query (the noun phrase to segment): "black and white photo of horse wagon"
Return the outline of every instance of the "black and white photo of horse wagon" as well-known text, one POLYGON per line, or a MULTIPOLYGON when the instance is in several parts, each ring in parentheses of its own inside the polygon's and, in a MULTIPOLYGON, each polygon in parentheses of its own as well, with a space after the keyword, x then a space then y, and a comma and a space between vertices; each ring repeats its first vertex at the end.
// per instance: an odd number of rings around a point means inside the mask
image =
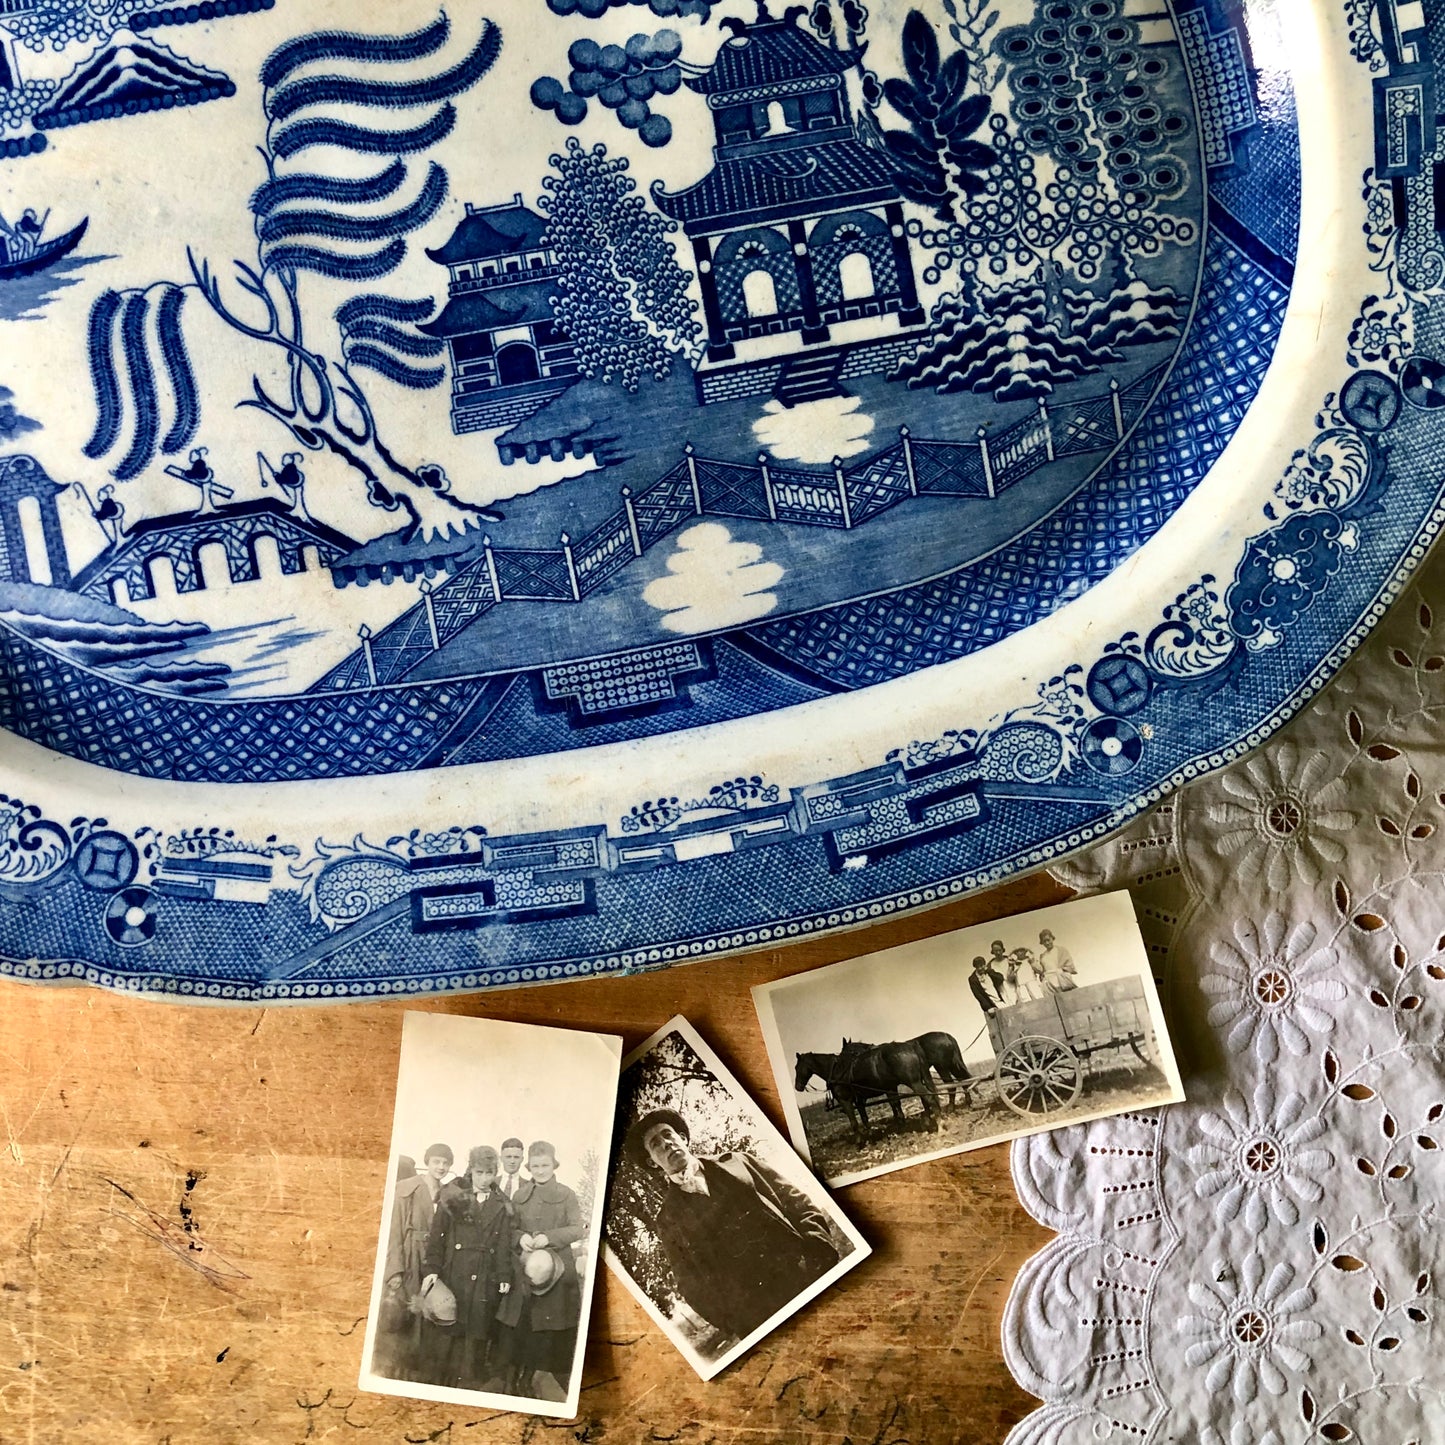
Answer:
POLYGON ((1154 1106, 1180 1097, 1177 1071, 1127 894, 1087 900, 902 946, 758 988, 755 997, 795 1144, 833 1185, 1086 1118, 1154 1106), (905 1020, 935 1025, 912 1034, 884 1029, 905 1020))

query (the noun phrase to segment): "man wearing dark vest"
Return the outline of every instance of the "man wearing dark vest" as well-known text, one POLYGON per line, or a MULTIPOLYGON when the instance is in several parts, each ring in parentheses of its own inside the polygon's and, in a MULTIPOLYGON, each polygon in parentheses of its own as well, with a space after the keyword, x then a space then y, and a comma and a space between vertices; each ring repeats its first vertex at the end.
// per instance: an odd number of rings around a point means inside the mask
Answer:
POLYGON ((652 1226, 683 1299, 691 1309, 729 1337, 745 1338, 833 1267, 840 1259, 822 1213, 808 1198, 754 1156, 739 1150, 704 1159, 692 1152, 689 1123, 672 1109, 657 1109, 643 1116, 628 1130, 627 1149, 638 1166, 656 1169, 666 1178, 664 1197, 652 1226))
POLYGON ((973 958, 973 970, 969 977, 970 990, 987 1018, 992 1018, 999 1009, 1007 1006, 1005 995, 1005 981, 1002 974, 981 955, 973 958))

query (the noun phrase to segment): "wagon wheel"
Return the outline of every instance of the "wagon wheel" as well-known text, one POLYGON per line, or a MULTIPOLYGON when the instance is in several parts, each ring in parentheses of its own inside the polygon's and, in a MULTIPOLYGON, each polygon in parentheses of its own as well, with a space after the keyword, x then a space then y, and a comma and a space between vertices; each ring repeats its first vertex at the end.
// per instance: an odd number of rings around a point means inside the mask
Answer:
POLYGON ((1026 1035, 1010 1043, 998 1059, 996 1078, 1000 1097, 1010 1110, 1025 1117, 1041 1116, 1067 1107, 1079 1096, 1083 1081, 1083 1069, 1079 1059, 1065 1043, 1045 1036, 1026 1035))

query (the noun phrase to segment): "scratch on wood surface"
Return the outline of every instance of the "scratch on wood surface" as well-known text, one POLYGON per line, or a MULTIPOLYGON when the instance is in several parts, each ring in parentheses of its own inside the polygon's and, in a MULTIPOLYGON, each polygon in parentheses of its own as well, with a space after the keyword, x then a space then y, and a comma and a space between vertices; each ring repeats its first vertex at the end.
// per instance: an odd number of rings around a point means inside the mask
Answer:
POLYGON ((21 1137, 39 1112, 46 1098, 70 1063, 75 1048, 73 1044, 66 1048, 50 1075, 37 1091, 29 1113, 17 1129, 13 1126, 7 1098, 0 1098, 0 1116, 3 1120, 7 1138, 6 1152, 10 1154, 16 1164, 23 1165, 24 1157, 20 1141, 21 1137))
POLYGON ((65 1151, 52 1174, 48 1187, 53 1189, 69 1162, 76 1140, 72 1141, 66 1148, 65 1151))
POLYGON ((450 1436, 453 1428, 453 1422, 449 1421, 445 1424, 427 1435, 417 1436, 407 1435, 403 1437, 408 1445, 434 1445, 450 1436))
POLYGON ((255 1036, 262 1024, 266 1015, 266 1010, 262 1009, 255 1024, 251 1030, 251 1036, 255 1036))
POLYGON ((217 1288, 233 1293, 236 1284, 250 1278, 247 1273, 206 1245, 191 1215, 185 1212, 179 1223, 144 1204, 131 1190, 114 1179, 102 1175, 104 1183, 135 1207, 135 1212, 116 1206, 113 1199, 109 1213, 160 1244, 176 1258, 194 1270, 217 1288))
MULTIPOLYGON (((902 1402, 895 1399, 887 1417, 880 1425, 869 1445, 883 1445, 902 1409, 902 1402)), ((889 1442, 889 1445, 907 1445, 906 1440, 901 1437, 889 1442)))
POLYGON ((968 1308, 978 1289, 988 1274, 1003 1256, 1004 1251, 1000 1249, 989 1259, 978 1273, 959 1311, 958 1322, 950 1337, 947 1348, 951 1350, 958 1348, 958 1339, 969 1323, 968 1308))
POLYGON ((620 1408, 620 1414, 629 1414, 639 1406, 641 1402, 657 1391, 659 1384, 655 1383, 653 1385, 624 1403, 620 1408))

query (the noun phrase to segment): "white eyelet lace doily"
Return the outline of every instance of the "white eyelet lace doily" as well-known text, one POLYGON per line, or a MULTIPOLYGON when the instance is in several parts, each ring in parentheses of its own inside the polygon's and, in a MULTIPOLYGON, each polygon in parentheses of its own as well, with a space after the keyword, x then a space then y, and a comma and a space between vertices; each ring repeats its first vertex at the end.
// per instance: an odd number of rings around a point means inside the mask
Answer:
POLYGON ((1129 887, 1157 967, 1189 1102, 1039 1136, 1013 1146, 1014 1184, 1027 1210, 1059 1235, 1019 1272, 1004 1320, 1004 1352, 1015 1379, 1045 1402, 1009 1434, 1009 1445, 1073 1445, 1104 1440, 1200 1445, 1294 1445, 1355 1440, 1364 1445, 1436 1445, 1445 1440, 1445 1338, 1440 1337, 1445 1136, 1445 553, 1438 553, 1362 653, 1320 701, 1259 754, 1186 790, 1103 847, 1052 871, 1082 893, 1129 887))

